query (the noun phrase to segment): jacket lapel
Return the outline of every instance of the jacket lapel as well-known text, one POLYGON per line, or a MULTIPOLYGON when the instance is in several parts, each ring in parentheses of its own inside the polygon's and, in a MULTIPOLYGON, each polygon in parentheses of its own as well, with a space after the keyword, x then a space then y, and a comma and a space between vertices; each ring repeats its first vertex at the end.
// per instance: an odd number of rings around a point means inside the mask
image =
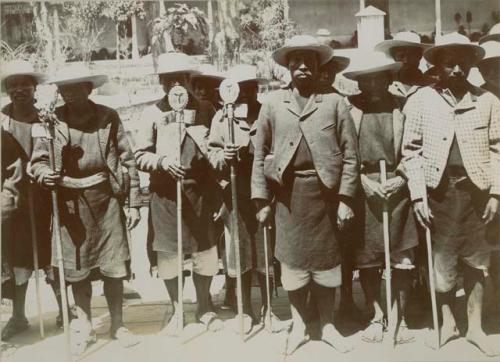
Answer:
POLYGON ((301 113, 300 118, 301 122, 303 120, 313 113, 318 109, 318 103, 322 103, 322 95, 320 94, 312 94, 309 98, 307 103, 302 112, 301 113))

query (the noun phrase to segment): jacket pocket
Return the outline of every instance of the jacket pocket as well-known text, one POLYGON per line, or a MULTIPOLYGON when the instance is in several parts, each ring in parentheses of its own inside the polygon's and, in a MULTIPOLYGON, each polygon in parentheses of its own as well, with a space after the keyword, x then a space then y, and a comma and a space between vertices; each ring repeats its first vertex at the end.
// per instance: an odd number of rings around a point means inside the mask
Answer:
POLYGON ((321 130, 327 131, 333 129, 335 130, 337 125, 337 123, 335 122, 331 122, 333 123, 330 123, 322 127, 321 130))
POLYGON ((273 153, 269 153, 271 154, 266 155, 264 161, 264 175, 266 179, 270 181, 279 183, 279 181, 274 161, 275 158, 273 153))

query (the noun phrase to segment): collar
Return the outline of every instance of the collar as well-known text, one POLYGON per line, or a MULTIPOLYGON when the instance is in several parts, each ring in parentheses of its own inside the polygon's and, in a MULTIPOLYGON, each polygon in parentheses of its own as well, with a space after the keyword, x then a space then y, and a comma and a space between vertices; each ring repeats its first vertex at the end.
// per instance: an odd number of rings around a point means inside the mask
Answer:
POLYGON ((431 86, 449 105, 457 110, 465 110, 474 108, 479 96, 485 92, 479 88, 469 84, 468 90, 460 101, 457 100, 451 91, 447 88, 442 88, 439 84, 435 84, 431 86))

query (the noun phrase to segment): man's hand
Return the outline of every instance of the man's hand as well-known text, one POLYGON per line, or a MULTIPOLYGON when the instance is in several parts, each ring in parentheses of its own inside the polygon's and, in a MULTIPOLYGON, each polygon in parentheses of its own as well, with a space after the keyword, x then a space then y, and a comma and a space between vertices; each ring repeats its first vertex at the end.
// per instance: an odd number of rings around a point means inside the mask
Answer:
POLYGON ((233 144, 225 144, 224 149, 224 158, 226 162, 230 162, 236 159, 239 147, 233 144))
POLYGON ((141 219, 139 209, 135 208, 130 208, 125 210, 126 218, 127 229, 130 230, 137 226, 137 225, 141 219))
POLYGON ((367 177, 366 175, 362 174, 361 177, 361 183, 364 191, 367 198, 378 197, 381 199, 386 199, 385 193, 383 189, 381 184, 367 177))
POLYGON ((162 169, 167 172, 174 178, 178 180, 184 178, 186 174, 185 170, 179 163, 175 162, 171 162, 169 161, 165 158, 162 159, 161 165, 162 169))
POLYGON ((257 208, 256 218, 259 223, 263 225, 267 225, 269 222, 271 218, 272 212, 271 206, 270 206, 268 201, 266 200, 256 200, 256 210, 257 208))
POLYGON ((495 197, 490 197, 486 205, 484 212, 482 216, 482 220, 487 224, 491 222, 492 221, 499 210, 499 200, 495 197))
POLYGON ((42 184, 43 183, 46 187, 51 188, 52 188, 56 186, 61 177, 61 175, 59 171, 52 171, 52 170, 43 176, 42 184))
POLYGON ((431 225, 433 216, 431 210, 428 208, 426 211, 425 209, 423 200, 418 200, 413 203, 413 209, 417 219, 418 223, 424 228, 429 228, 431 225))
POLYGON ((337 225, 340 231, 341 230, 342 230, 351 222, 354 217, 354 213, 352 209, 346 204, 340 200, 337 212, 337 225))
POLYGON ((403 177, 399 176, 395 176, 397 177, 392 178, 381 184, 381 189, 384 194, 386 198, 390 198, 391 196, 395 194, 404 186, 406 182, 403 177))

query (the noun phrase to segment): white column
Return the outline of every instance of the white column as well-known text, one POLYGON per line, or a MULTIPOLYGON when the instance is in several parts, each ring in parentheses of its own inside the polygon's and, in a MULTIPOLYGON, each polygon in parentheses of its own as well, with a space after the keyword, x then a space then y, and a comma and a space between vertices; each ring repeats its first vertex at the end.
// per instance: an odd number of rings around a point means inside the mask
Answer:
POLYGON ((132 30, 132 59, 139 59, 138 39, 137 34, 137 18, 135 14, 131 16, 132 30))
POLYGON ((365 7, 365 0, 359 0, 360 6, 360 10, 363 10, 365 7))
POLYGON ((160 12, 160 14, 158 15, 162 16, 166 14, 166 9, 164 3, 164 1, 163 0, 159 0, 160 12))
POLYGON ((435 0, 435 13, 436 17, 435 28, 435 41, 441 37, 442 28, 441 17, 441 0, 435 0))

